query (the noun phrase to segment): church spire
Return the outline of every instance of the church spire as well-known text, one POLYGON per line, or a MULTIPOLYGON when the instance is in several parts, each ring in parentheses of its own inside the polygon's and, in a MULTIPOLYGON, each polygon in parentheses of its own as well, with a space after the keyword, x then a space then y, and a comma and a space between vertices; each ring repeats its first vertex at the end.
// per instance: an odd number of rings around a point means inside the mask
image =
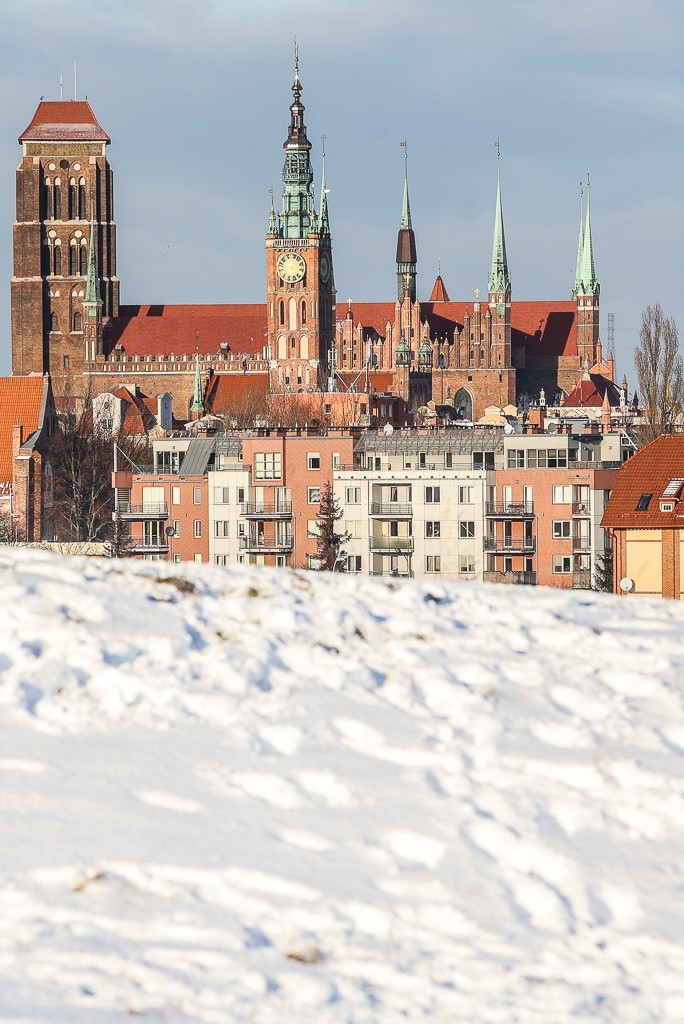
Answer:
POLYGON ((195 375, 193 393, 193 397, 190 408, 193 420, 200 418, 204 410, 199 354, 197 352, 196 356, 195 375))
POLYGON ((583 249, 584 235, 584 215, 583 192, 583 182, 580 180, 580 218, 576 270, 575 283, 572 292, 572 298, 576 299, 580 289, 581 283, 581 266, 583 249))
POLYGON ((579 261, 577 284, 577 294, 583 296, 598 295, 600 291, 600 286, 596 277, 591 228, 590 201, 590 190, 589 179, 587 175, 587 195, 586 212, 581 241, 581 257, 579 261))
POLYGON ((308 139, 304 118, 304 106, 301 100, 302 86, 299 74, 299 63, 298 48, 295 44, 295 69, 292 87, 293 101, 290 106, 290 122, 287 138, 283 146, 286 152, 285 162, 283 170, 283 209, 280 230, 281 237, 302 239, 308 236, 310 232, 316 228, 313 200, 313 177, 310 158, 311 143, 308 139))
POLYGON ((511 290, 511 282, 508 269, 502 208, 500 174, 500 155, 499 144, 497 141, 497 190, 495 220, 491 270, 489 284, 489 293, 499 292, 509 294, 511 290))
POLYGON ((416 302, 416 282, 417 260, 415 235, 412 227, 408 183, 408 163, 407 142, 403 141, 400 145, 404 148, 404 154, 405 172, 401 220, 398 234, 396 255, 397 271, 397 288, 398 300, 402 303, 408 291, 412 302, 416 302))
POLYGON ((100 295, 95 239, 94 212, 91 204, 91 215, 87 277, 85 294, 84 305, 89 304, 102 305, 102 300, 100 295))
POLYGON ((325 136, 323 136, 322 165, 320 211, 318 226, 319 234, 328 235, 330 234, 329 216, 328 212, 326 180, 325 175, 325 136))

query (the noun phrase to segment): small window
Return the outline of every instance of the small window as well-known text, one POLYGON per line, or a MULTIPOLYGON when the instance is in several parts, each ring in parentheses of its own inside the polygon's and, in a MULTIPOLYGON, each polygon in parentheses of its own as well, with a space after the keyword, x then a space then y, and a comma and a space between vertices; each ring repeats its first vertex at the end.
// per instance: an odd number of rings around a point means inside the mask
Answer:
POLYGON ((428 555, 426 558, 426 573, 437 573, 441 572, 441 556, 437 555, 428 555))
POLYGON ((50 315, 50 328, 51 332, 58 332, 59 328, 58 327, 58 319, 57 314, 53 312, 50 315))
POLYGON ((255 478, 259 480, 270 479, 279 479, 281 475, 281 454, 278 452, 262 452, 260 453, 255 453, 254 459, 255 473, 255 478))
MULTIPOLYGON (((332 452, 332 466, 333 470, 340 469, 340 457, 341 457, 339 452, 332 452)), ((330 411, 328 408, 326 411, 330 411)))
POLYGON ((229 487, 214 487, 214 504, 229 504, 229 487))
POLYGON ((553 521, 553 537, 556 539, 567 538, 571 538, 571 521, 553 521))
POLYGON ((572 570, 572 558, 568 555, 553 555, 553 574, 569 574, 572 570))
POLYGON ((652 493, 645 493, 641 495, 641 496, 637 504, 636 509, 638 511, 646 511, 648 508, 652 497, 652 493))
POLYGON ((524 468, 525 464, 525 453, 524 449, 520 450, 510 449, 507 454, 507 468, 511 469, 524 468))
POLYGON ((459 538, 473 538, 475 535, 475 521, 461 521, 459 524, 459 538))
POLYGON ((181 489, 177 486, 172 486, 172 505, 181 505, 181 489))
POLYGON ((79 312, 75 312, 73 316, 73 332, 82 332, 82 314, 79 312))
POLYGON ((310 470, 320 470, 320 453, 316 452, 308 452, 307 455, 307 468, 310 470))
POLYGON ((320 487, 309 487, 307 490, 307 502, 310 504, 319 504, 321 499, 320 498, 320 487))
POLYGON ((572 485, 554 485, 552 489, 552 502, 555 504, 568 504, 572 503, 572 485))
POLYGON ((351 486, 346 488, 345 494, 346 504, 361 504, 361 488, 356 486, 351 486))
POLYGON ((459 572, 462 574, 474 574, 476 570, 475 565, 475 556, 471 554, 462 554, 459 558, 459 572))
POLYGON ((172 536, 176 538, 180 537, 181 533, 181 526, 180 521, 173 521, 173 532, 172 536))
POLYGON ((63 367, 65 370, 69 369, 70 361, 69 357, 70 356, 66 355, 63 358, 63 367))
POLYGON ((459 504, 473 504, 474 500, 474 488, 471 486, 459 486, 459 504))
POLYGON ((229 529, 230 525, 229 521, 224 521, 217 520, 215 523, 215 538, 226 538, 230 536, 229 529))
POLYGON ((427 486, 425 489, 425 503, 440 503, 440 486, 427 486))
POLYGON ((444 456, 444 464, 445 468, 449 469, 453 468, 453 452, 446 452, 444 456))
POLYGON ((362 570, 362 555, 349 555, 347 558, 347 573, 360 573, 362 570))
POLYGON ((440 521, 425 521, 425 538, 440 538, 441 526, 440 521))
POLYGON ((180 554, 174 554, 173 557, 173 562, 175 563, 179 563, 181 562, 181 558, 180 554))
POLYGON ((194 520, 194 538, 201 538, 202 534, 202 520, 194 520))
POLYGON ((199 563, 203 562, 202 561, 202 557, 201 553, 195 553, 194 558, 194 562, 199 563))
POLYGON ((307 520, 307 537, 312 538, 320 536, 320 525, 318 520, 307 520))
POLYGON ((193 486, 193 504, 202 504, 202 490, 201 486, 193 486))

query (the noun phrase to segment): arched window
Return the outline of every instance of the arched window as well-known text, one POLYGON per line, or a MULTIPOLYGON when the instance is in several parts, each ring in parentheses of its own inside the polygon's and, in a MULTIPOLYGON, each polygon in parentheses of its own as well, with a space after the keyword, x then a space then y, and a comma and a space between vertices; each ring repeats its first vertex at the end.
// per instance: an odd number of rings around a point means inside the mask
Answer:
POLYGON ((56 313, 52 312, 50 315, 50 328, 51 332, 58 332, 58 318, 56 313))
POLYGON ((43 185, 42 193, 41 197, 42 213, 44 219, 51 219, 52 213, 52 191, 50 178, 45 178, 43 185))
POLYGON ((69 180, 68 193, 68 217, 70 221, 76 219, 78 211, 78 196, 76 180, 74 177, 69 180))
POLYGON ((85 178, 81 177, 79 180, 78 191, 78 197, 79 195, 78 204, 79 207, 78 214, 79 219, 83 220, 87 219, 85 178))
POLYGON ((53 269, 54 276, 61 276, 61 246, 55 244, 53 257, 54 271, 53 269))
POLYGON ((56 177, 53 189, 53 201, 52 214, 54 219, 61 219, 61 180, 56 177))
POLYGON ((281 300, 279 303, 279 321, 280 325, 284 325, 285 319, 285 312, 284 301, 281 300))
POLYGON ((79 312, 75 312, 73 315, 73 332, 81 332, 83 328, 82 327, 82 314, 79 312))
POLYGON ((304 324, 306 323, 306 302, 304 299, 301 303, 301 323, 304 324))
POLYGON ((80 268, 79 272, 84 277, 87 273, 87 247, 84 241, 80 248, 80 268))
POLYGON ((456 393, 454 397, 453 403, 456 413, 458 419, 468 420, 472 420, 473 408, 472 397, 466 389, 460 388, 456 393))
POLYGON ((69 248, 69 276, 75 276, 78 274, 78 252, 75 244, 71 244, 69 248))

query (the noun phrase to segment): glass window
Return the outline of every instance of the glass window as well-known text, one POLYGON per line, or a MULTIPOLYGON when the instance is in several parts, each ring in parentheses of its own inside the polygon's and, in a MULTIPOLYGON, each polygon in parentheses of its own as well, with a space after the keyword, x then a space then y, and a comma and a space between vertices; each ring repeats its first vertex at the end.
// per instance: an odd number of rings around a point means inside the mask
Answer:
POLYGON ((220 538, 224 538, 229 537, 229 521, 221 521, 217 520, 215 523, 215 537, 220 538))
POLYGON ((475 535, 475 521, 461 521, 459 524, 459 538, 473 538, 475 535))
POLYGON ((641 495, 641 496, 637 504, 636 509, 638 511, 644 511, 648 509, 652 497, 652 493, 645 493, 641 495))
POLYGON ((461 554, 459 557, 459 573, 470 574, 475 573, 475 556, 471 554, 461 554))
POLYGON ((316 504, 320 503, 320 487, 309 487, 307 490, 307 500, 309 504, 316 504))
POLYGON ((570 573, 572 570, 572 557, 569 555, 553 555, 553 574, 570 573))
POLYGON ((308 452, 307 455, 307 468, 310 470, 316 470, 320 469, 320 453, 316 452, 308 452))
POLYGON ((426 558, 426 573, 437 573, 441 572, 441 557, 438 555, 428 555, 426 558))
POLYGON ((440 521, 425 521, 425 538, 439 538, 441 527, 440 521))
POLYGON ((425 489, 425 503, 440 503, 440 486, 427 486, 425 489))
POLYGON ((346 496, 346 504, 361 504, 361 488, 357 486, 346 487, 345 497, 346 496))
POLYGON ((459 504, 472 504, 474 501, 474 488, 471 486, 459 486, 459 504))
POLYGON ((510 449, 507 454, 507 468, 524 468, 525 462, 525 451, 523 450, 510 449))
POLYGON ((271 453, 266 452, 264 453, 255 453, 255 478, 260 480, 267 479, 276 479, 281 477, 281 455, 279 452, 271 453))
POLYGON ((554 485, 552 489, 552 502, 555 504, 570 504, 572 501, 572 485, 554 485))
POLYGON ((172 505, 180 505, 181 501, 181 490, 179 486, 172 486, 172 505))
POLYGON ((446 452, 444 456, 444 466, 448 469, 453 468, 453 452, 446 452))
POLYGON ((557 539, 568 538, 571 536, 571 521, 553 521, 553 537, 557 539))
POLYGON ((201 538, 202 534, 202 520, 194 520, 194 538, 201 538))
POLYGON ((201 486, 193 486, 193 504, 201 504, 202 500, 202 490, 201 486))

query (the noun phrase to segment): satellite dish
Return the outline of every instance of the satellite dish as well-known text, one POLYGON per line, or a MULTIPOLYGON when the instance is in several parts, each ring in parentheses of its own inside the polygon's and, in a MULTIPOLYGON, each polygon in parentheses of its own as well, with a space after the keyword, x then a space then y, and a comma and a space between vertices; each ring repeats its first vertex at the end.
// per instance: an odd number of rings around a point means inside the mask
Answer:
POLYGON ((165 533, 166 537, 170 537, 174 535, 175 533, 175 527, 170 525, 165 528, 165 533))
POLYGON ((390 422, 386 423, 383 429, 383 433, 387 436, 391 435, 393 433, 394 429, 393 425, 390 422))
POLYGON ((509 421, 504 427, 504 432, 506 435, 510 435, 514 433, 514 428, 509 421))
POLYGON ((553 434, 556 433, 557 429, 557 425, 553 422, 549 422, 546 429, 549 434, 553 434))
POLYGON ((619 586, 622 591, 628 593, 634 590, 635 584, 634 580, 628 577, 623 577, 619 582, 619 586))

